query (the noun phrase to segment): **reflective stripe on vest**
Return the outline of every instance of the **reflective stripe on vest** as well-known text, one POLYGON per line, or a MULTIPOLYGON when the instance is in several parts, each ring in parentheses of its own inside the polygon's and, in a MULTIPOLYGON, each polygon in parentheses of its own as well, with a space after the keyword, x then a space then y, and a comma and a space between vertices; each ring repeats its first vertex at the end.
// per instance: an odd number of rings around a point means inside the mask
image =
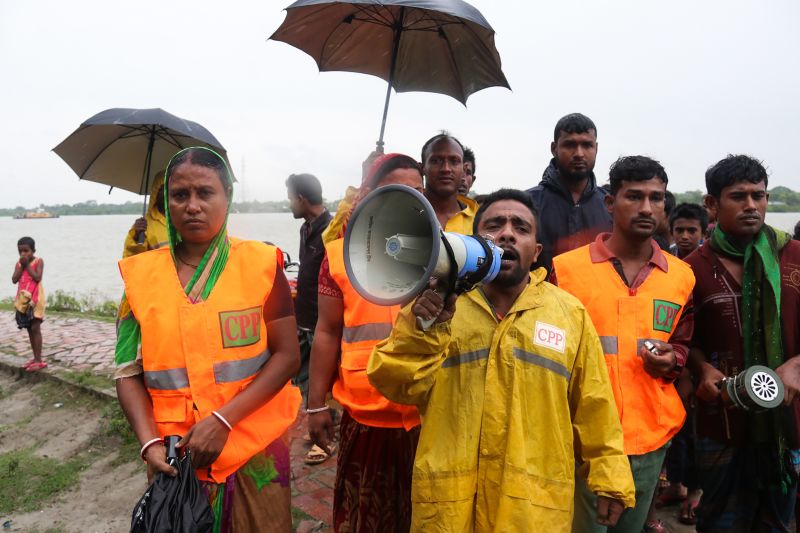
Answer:
POLYGON ((487 348, 459 354, 459 355, 446 358, 441 368, 450 368, 462 364, 476 361, 488 358, 490 349, 487 348))
POLYGON ((535 365, 544 368, 564 377, 568 380, 570 379, 571 373, 561 364, 539 355, 514 347, 513 350, 513 355, 518 359, 535 365))
POLYGON ((599 338, 604 354, 618 354, 618 338, 615 336, 599 336, 599 338))
POLYGON ((175 368, 166 370, 152 371, 144 371, 144 378, 147 388, 162 390, 178 390, 189 387, 189 380, 187 372, 185 368, 175 368))
POLYGON ((392 323, 377 322, 345 327, 343 329, 343 333, 342 340, 347 343, 352 343, 364 341, 380 341, 388 337, 392 330, 392 323))
MULTIPOLYGON (((254 357, 240 360, 226 361, 214 364, 213 369, 216 383, 229 383, 246 379, 257 374, 268 360, 271 354, 267 350, 254 357)), ((189 379, 185 367, 155 371, 144 371, 144 377, 147 387, 160 390, 180 390, 189 386, 189 379)))
MULTIPOLYGON (((604 354, 609 355, 618 355, 618 338, 615 336, 599 336, 599 338, 604 354)), ((647 338, 639 338, 637 341, 637 355, 641 350, 646 340, 652 342, 657 339, 647 338)))
POLYGON ((254 357, 240 360, 226 361, 214 364, 214 374, 216 383, 225 383, 234 382, 246 379, 258 373, 271 356, 270 352, 266 350, 254 357))

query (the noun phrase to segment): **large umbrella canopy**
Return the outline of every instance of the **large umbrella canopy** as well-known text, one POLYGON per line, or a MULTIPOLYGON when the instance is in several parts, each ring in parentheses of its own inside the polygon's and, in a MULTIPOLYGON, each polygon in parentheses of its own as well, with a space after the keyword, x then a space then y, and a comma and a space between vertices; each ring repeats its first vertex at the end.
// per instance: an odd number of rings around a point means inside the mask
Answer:
POLYGON ((450 96, 465 104, 471 94, 487 87, 498 86, 510 88, 501 68, 501 61, 494 42, 494 31, 478 10, 461 0, 353 0, 346 2, 326 0, 299 0, 286 9, 286 20, 270 38, 288 43, 307 53, 316 61, 320 71, 346 71, 376 75, 389 83, 384 111, 384 124, 391 87, 398 92, 417 91, 440 93, 450 96))
POLYGON ((113 108, 101 112, 86 120, 79 128, 53 149, 72 169, 80 178, 145 195, 156 174, 165 168, 170 158, 178 151, 189 146, 205 146, 218 152, 227 159, 226 151, 218 140, 204 127, 194 122, 178 117, 158 108, 144 109, 113 108))

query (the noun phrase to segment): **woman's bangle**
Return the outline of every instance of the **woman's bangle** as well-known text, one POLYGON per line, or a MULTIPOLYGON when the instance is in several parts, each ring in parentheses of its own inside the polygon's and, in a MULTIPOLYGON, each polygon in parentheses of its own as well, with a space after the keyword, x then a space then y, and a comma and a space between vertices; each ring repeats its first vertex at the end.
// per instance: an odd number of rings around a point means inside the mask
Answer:
POLYGON ((306 409, 306 413, 308 414, 312 414, 326 411, 330 409, 331 408, 327 405, 322 406, 324 407, 310 409, 306 409))
POLYGON ((213 415, 228 428, 229 431, 232 431, 233 429, 232 425, 218 412, 216 411, 212 411, 212 415, 213 415))
POLYGON ((149 447, 154 444, 159 443, 163 444, 165 439, 158 437, 150 440, 145 443, 142 447, 140 452, 140 456, 142 460, 146 462, 145 455, 146 452, 149 447))

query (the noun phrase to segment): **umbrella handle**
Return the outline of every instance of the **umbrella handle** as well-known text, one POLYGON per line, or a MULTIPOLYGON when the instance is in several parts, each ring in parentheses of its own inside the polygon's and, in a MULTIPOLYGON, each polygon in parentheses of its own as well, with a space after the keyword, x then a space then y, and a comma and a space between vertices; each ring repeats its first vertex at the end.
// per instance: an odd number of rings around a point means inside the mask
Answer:
POLYGON ((390 67, 389 77, 386 94, 379 139, 376 143, 376 151, 380 154, 384 154, 384 135, 392 86, 395 74, 400 41, 403 30, 403 23, 405 11, 405 7, 401 7, 399 16, 394 25, 394 39, 390 67))

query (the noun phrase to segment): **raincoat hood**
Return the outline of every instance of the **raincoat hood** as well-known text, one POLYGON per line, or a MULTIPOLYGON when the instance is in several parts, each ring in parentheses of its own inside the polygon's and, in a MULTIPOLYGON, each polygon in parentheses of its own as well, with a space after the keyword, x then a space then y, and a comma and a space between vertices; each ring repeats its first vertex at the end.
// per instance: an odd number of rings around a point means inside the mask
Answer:
MULTIPOLYGON (((541 185, 557 193, 572 202, 572 194, 564 185, 560 178, 560 174, 554 157, 545 170, 542 177, 541 185)), ((581 196, 581 202, 593 195, 598 188, 596 182, 596 177, 593 171, 589 175, 587 184, 581 196)))

